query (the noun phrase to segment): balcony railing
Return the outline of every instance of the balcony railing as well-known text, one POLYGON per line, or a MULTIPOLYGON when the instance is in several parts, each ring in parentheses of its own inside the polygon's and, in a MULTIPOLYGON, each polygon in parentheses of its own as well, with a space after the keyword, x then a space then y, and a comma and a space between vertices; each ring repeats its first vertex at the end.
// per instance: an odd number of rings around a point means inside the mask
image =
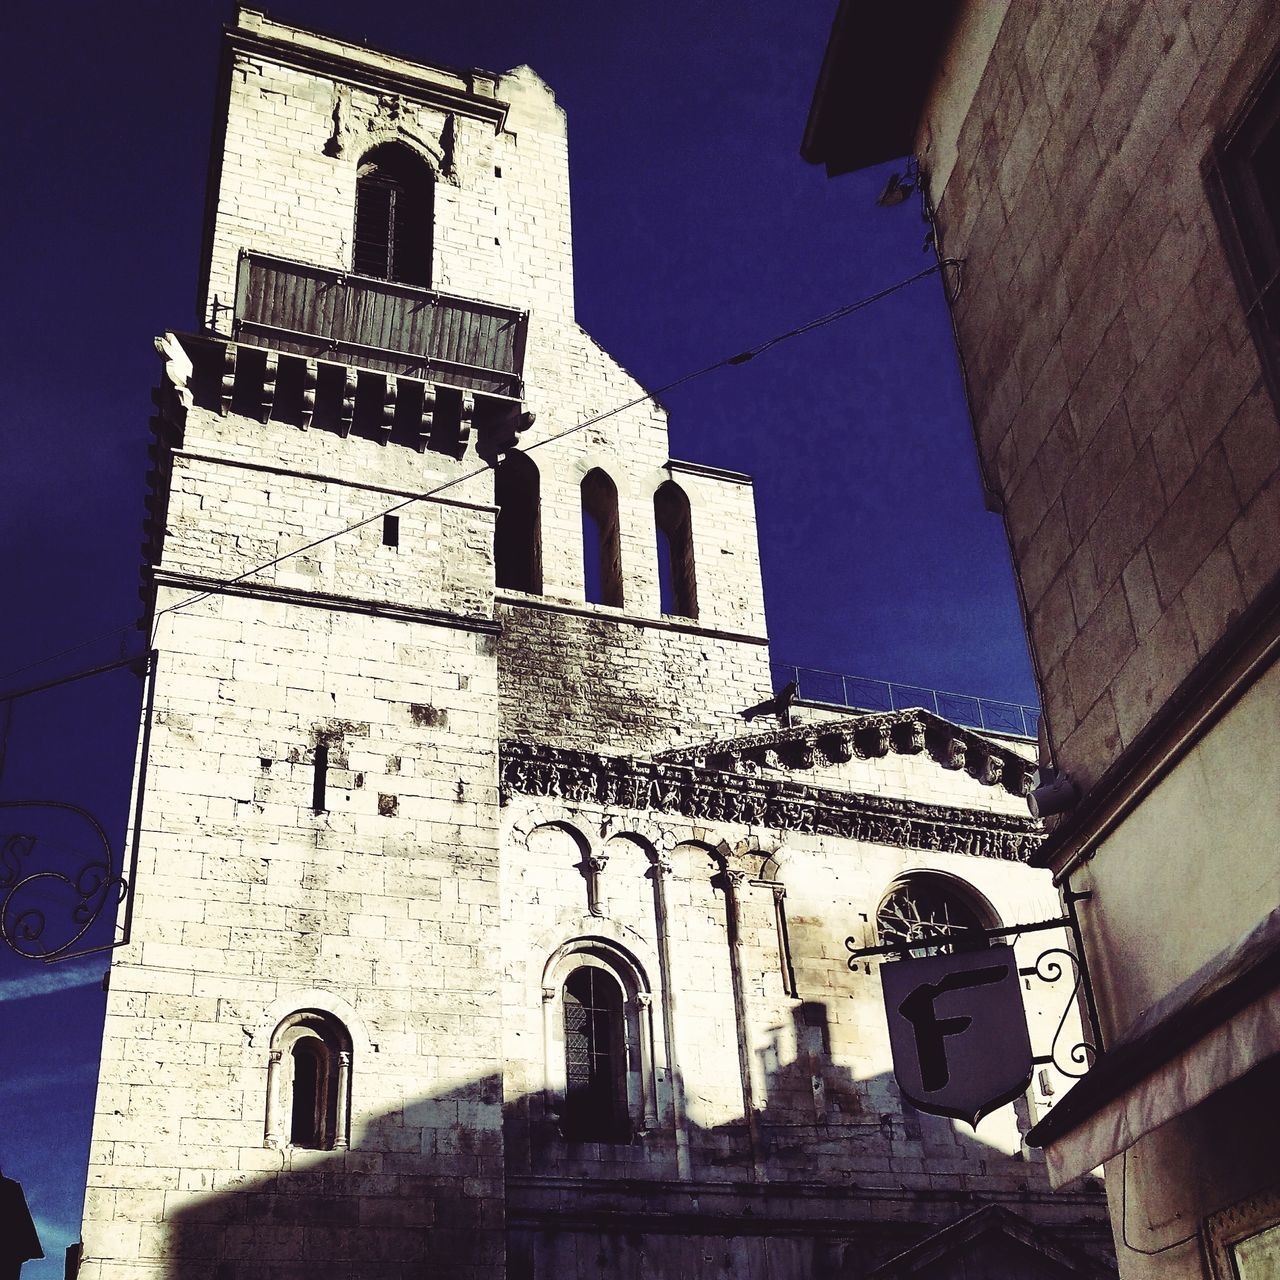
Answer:
POLYGON ((240 253, 235 310, 235 329, 238 340, 297 354, 355 364, 367 368, 515 398, 523 397, 522 377, 528 314, 508 307, 444 294, 420 287, 315 267, 260 253, 240 253))

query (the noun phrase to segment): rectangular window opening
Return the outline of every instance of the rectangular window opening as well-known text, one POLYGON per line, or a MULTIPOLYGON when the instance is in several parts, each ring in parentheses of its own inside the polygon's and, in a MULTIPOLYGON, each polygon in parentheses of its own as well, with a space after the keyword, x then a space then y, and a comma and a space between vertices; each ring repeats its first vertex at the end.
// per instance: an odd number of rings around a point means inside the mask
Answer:
POLYGON ((400 516, 387 514, 383 516, 382 529, 382 541, 384 546, 398 548, 400 533, 400 516))
POLYGON ((313 811, 318 814, 326 812, 326 791, 329 747, 327 743, 321 742, 316 745, 314 757, 313 797, 312 803, 313 811))

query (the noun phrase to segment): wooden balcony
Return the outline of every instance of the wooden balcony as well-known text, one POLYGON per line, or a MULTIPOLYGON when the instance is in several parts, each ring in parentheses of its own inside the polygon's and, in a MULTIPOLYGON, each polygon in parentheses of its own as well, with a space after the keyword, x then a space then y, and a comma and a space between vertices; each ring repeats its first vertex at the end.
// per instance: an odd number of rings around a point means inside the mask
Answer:
POLYGON ((264 254, 242 251, 239 262, 235 311, 235 336, 238 341, 461 388, 521 399, 528 313, 499 305, 448 295, 424 288, 316 267, 264 254))

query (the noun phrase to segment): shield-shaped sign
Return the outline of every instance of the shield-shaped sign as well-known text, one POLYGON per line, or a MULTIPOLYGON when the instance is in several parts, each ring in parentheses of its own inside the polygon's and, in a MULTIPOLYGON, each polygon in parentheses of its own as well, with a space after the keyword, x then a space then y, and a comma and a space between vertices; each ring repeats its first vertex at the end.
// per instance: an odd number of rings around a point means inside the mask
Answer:
POLYGON ((883 963, 880 969, 896 1078, 903 1096, 921 1111, 964 1120, 974 1126, 984 1116, 1024 1092, 1032 1080, 1033 1060, 1013 946, 1003 945, 980 950, 883 963))

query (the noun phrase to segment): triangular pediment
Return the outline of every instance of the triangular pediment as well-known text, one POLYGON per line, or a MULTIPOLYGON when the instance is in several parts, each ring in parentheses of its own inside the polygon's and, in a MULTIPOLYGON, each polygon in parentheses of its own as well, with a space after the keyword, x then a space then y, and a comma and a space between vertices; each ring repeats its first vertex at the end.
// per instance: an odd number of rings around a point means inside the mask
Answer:
POLYGON ((783 773, 839 787, 841 767, 851 762, 885 760, 895 756, 914 756, 952 774, 964 774, 983 787, 999 788, 1013 797, 1025 797, 1034 785, 1036 770, 1031 743, 1003 741, 947 720, 923 708, 860 713, 731 738, 717 739, 660 753, 654 758, 663 762, 689 764, 727 772, 783 773))
POLYGON ((1056 1241, 1045 1230, 1001 1206, 988 1205, 948 1226, 887 1261, 870 1273, 868 1280, 910 1280, 914 1278, 933 1280, 1003 1280, 1016 1275, 1022 1280, 1111 1280, 1116 1271, 1091 1257, 1056 1241))

